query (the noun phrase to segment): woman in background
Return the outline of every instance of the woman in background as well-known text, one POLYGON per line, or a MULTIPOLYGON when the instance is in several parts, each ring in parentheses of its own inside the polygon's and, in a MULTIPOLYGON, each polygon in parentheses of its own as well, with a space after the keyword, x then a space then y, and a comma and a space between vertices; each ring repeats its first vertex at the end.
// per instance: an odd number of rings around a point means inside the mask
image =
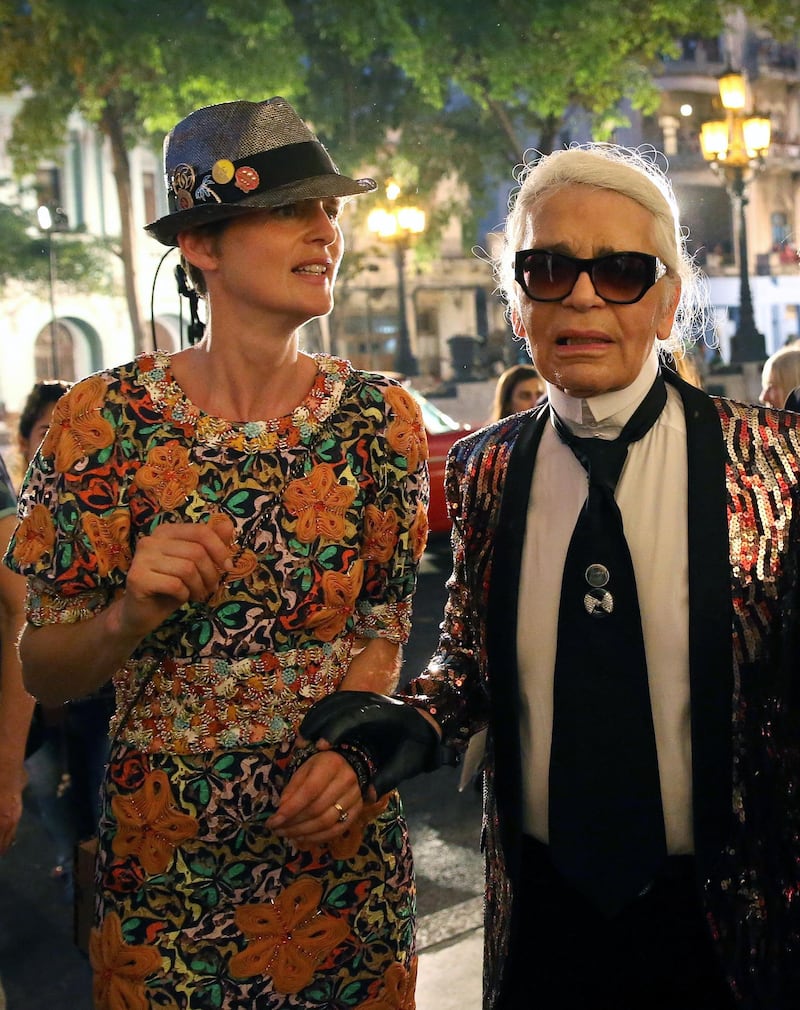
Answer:
POLYGON ((781 347, 766 360, 762 370, 762 387, 759 398, 761 403, 780 409, 787 407, 787 400, 792 390, 800 385, 800 343, 793 343, 781 347))
MULTIPOLYGON (((64 882, 67 895, 71 896, 74 849, 77 842, 96 833, 100 810, 100 788, 108 755, 108 727, 114 708, 113 688, 109 681, 97 692, 64 705, 50 708, 38 704, 34 723, 37 731, 29 741, 30 755, 26 762, 30 785, 43 821, 56 846, 56 864, 50 874, 64 882)), ((18 449, 26 469, 48 431, 56 403, 69 390, 71 383, 57 380, 42 380, 33 386, 22 409, 18 424, 18 449)))
MULTIPOLYGON (((26 781, 24 762, 26 743, 34 702, 24 689, 16 643, 25 618, 25 583, 15 574, 0 566, 0 856, 7 851, 15 839, 17 828, 23 809, 22 796, 26 781)), ((6 549, 16 525, 16 511, 17 499, 4 463, 0 456, 0 552, 6 549)))
POLYGON ((495 390, 493 404, 489 422, 499 420, 510 415, 536 406, 545 394, 545 384, 535 367, 527 364, 516 364, 505 370, 498 378, 495 390))

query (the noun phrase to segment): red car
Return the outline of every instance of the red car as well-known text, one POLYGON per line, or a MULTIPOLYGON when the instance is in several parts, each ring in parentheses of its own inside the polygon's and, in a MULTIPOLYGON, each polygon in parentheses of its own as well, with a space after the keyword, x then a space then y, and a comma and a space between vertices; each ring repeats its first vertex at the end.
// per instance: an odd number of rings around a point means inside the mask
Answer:
POLYGON ((445 504, 444 483, 444 475, 446 456, 452 444, 471 430, 471 426, 457 421, 443 412, 424 396, 411 386, 405 386, 420 406, 427 434, 429 450, 430 498, 428 513, 430 540, 433 547, 436 540, 443 541, 449 535, 451 524, 448 518, 445 504))

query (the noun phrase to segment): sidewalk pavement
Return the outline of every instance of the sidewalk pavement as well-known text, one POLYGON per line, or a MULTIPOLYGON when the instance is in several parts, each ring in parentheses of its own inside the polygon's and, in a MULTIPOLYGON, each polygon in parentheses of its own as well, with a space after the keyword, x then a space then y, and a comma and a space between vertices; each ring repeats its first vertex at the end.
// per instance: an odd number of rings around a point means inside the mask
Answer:
POLYGON ((418 928, 418 948, 420 952, 416 996, 416 1010, 480 1010, 482 997, 483 927, 483 897, 477 897, 421 918, 418 928))

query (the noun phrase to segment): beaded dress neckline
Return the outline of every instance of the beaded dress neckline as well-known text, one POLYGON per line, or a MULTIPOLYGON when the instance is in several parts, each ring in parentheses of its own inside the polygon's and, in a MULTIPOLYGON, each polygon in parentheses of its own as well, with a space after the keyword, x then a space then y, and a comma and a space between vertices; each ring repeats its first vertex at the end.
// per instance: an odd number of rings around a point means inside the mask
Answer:
POLYGON ((140 377, 155 406, 176 422, 195 430, 198 441, 215 446, 227 445, 248 451, 272 451, 278 448, 289 448, 313 437, 322 425, 338 407, 351 367, 347 361, 325 354, 313 354, 318 371, 313 384, 303 401, 288 414, 263 420, 233 421, 206 413, 191 401, 177 382, 171 369, 171 354, 164 350, 141 356, 137 361, 140 377))

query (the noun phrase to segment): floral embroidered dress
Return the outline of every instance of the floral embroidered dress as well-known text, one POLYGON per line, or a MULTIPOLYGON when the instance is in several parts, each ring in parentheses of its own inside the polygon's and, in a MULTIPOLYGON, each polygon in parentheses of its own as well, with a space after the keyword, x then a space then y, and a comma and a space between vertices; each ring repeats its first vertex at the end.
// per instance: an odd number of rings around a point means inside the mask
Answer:
POLYGON ((243 1010, 303 1007, 413 1008, 416 966, 414 881, 407 831, 396 792, 380 799, 332 845, 300 850, 265 827, 288 776, 294 734, 309 705, 341 684, 357 638, 380 636, 402 643, 408 638, 412 594, 427 532, 427 446, 419 412, 409 393, 383 376, 354 371, 346 361, 319 355, 316 383, 290 416, 264 422, 232 423, 199 412, 173 380, 168 354, 157 352, 78 382, 56 407, 51 427, 26 479, 20 522, 6 562, 29 577, 28 617, 34 625, 87 620, 122 590, 136 540, 164 521, 216 522, 223 514, 235 522, 234 568, 208 602, 186 604, 143 642, 115 678, 117 735, 107 773, 100 830, 96 919, 90 946, 97 1009, 243 1010))

